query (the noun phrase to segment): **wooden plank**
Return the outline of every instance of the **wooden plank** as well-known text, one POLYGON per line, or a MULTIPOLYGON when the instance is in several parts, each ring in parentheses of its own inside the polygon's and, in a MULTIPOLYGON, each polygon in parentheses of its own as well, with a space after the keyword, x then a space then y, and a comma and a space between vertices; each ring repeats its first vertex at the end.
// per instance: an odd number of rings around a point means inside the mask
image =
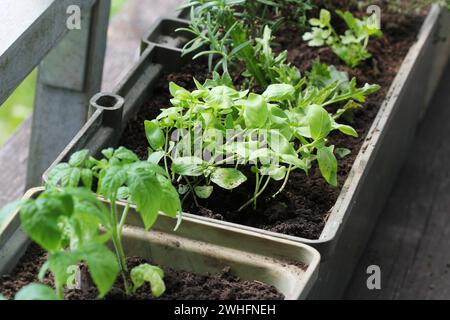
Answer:
POLYGON ((450 145, 447 139, 450 134, 450 126, 446 123, 450 117, 450 66, 449 64, 428 112, 419 128, 412 151, 410 150, 408 159, 375 230, 370 242, 357 268, 346 294, 346 299, 450 299, 450 232, 450 167, 448 163, 450 156, 450 145), (369 265, 378 265, 381 269, 382 290, 369 291, 366 285, 367 275, 366 270, 369 265))
MULTIPOLYGON (((128 0, 127 4, 123 7, 119 14, 114 17, 111 21, 108 33, 108 42, 103 81, 103 89, 106 91, 112 90, 122 77, 132 66, 139 56, 140 39, 151 25, 159 16, 174 13, 174 8, 180 4, 183 0, 128 0)), ((28 118, 17 132, 5 145, 0 148, 0 208, 7 203, 22 196, 25 190, 26 165, 27 165, 29 143, 31 130, 31 122, 28 118)))
POLYGON ((108 35, 108 43, 106 57, 106 63, 104 71, 104 76, 103 91, 111 91, 116 85, 128 72, 131 68, 134 62, 138 60, 139 55, 140 41, 142 37, 158 17, 165 16, 175 15, 175 9, 185 0, 129 0, 122 9, 121 13, 114 17, 108 35))
POLYGON ((28 148, 31 130, 31 118, 28 118, 22 125, 17 132, 0 150, 0 208, 7 203, 21 197, 24 191, 25 185, 28 154, 28 148))

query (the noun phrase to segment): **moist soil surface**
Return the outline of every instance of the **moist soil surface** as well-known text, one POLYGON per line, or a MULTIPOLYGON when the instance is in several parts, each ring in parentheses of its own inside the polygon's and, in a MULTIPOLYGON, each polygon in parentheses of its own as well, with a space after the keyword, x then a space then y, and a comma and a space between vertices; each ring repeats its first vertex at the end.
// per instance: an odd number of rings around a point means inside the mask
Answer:
MULTIPOLYGON (((371 38, 369 49, 373 56, 354 69, 348 67, 326 47, 320 48, 311 48, 302 40, 300 32, 290 27, 285 27, 277 33, 278 51, 288 50, 290 62, 299 67, 303 74, 310 69, 313 60, 319 57, 322 63, 334 65, 339 69, 348 72, 350 76, 356 77, 360 85, 368 83, 381 85, 381 90, 369 97, 363 107, 354 111, 354 120, 351 124, 359 134, 359 139, 337 134, 332 134, 329 142, 337 147, 351 149, 351 155, 339 160, 338 175, 338 187, 334 188, 327 184, 320 173, 316 164, 310 171, 309 176, 299 171, 293 173, 284 192, 273 200, 272 195, 279 189, 280 183, 273 182, 260 198, 256 209, 249 208, 239 213, 237 209, 248 200, 254 189, 254 182, 250 177, 247 182, 231 192, 216 188, 212 197, 207 200, 200 200, 200 207, 194 206, 191 200, 184 203, 184 210, 190 213, 259 228, 284 234, 312 239, 318 239, 350 171, 357 155, 399 69, 409 49, 414 42, 424 18, 424 15, 406 16, 382 10, 382 26, 384 34, 383 38, 371 38)), ((162 108, 170 107, 168 85, 171 80, 188 89, 194 89, 193 77, 202 82, 208 77, 207 65, 202 61, 195 61, 184 66, 180 71, 163 76, 154 89, 153 95, 149 101, 142 106, 136 117, 129 122, 122 136, 120 144, 134 151, 144 160, 147 156, 148 144, 145 137, 143 121, 155 118, 162 108)), ((356 12, 357 8, 351 8, 343 1, 333 1, 341 8, 356 12)), ((240 70, 235 70, 233 77, 236 84, 241 83, 240 70)), ((332 17, 339 31, 339 17, 332 17)))
MULTIPOLYGON (((244 281, 233 275, 229 268, 225 268, 219 275, 201 275, 185 271, 177 271, 170 268, 164 268, 166 291, 160 299, 169 300, 283 300, 283 294, 279 293, 275 287, 256 281, 244 281)), ((24 256, 11 274, 0 276, 0 294, 11 300, 19 290, 28 284, 38 282, 38 274, 47 257, 44 251, 35 244, 31 244, 24 256)), ((147 283, 131 297, 126 296, 122 282, 119 279, 105 300, 151 300, 155 299, 151 294, 150 287, 147 283)), ((96 299, 98 293, 95 287, 89 285, 83 290, 66 290, 66 300, 91 300, 96 299)), ((143 263, 152 263, 139 258, 128 258, 128 264, 131 268, 143 263)), ((52 287, 53 282, 49 273, 43 282, 52 287)))

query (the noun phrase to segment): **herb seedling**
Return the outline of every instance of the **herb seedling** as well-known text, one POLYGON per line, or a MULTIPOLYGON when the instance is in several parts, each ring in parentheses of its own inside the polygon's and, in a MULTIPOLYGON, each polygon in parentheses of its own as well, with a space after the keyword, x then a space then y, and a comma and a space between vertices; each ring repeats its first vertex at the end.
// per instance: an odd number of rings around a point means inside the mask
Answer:
POLYGON ((303 39, 308 42, 308 46, 317 47, 329 45, 333 52, 349 66, 353 68, 357 66, 364 60, 371 58, 371 55, 367 48, 371 36, 380 37, 384 34, 379 29, 377 19, 375 14, 362 20, 356 18, 349 12, 343 12, 337 9, 336 12, 345 22, 348 28, 344 35, 338 35, 331 23, 331 13, 325 9, 321 9, 319 19, 313 17, 309 22, 312 27, 311 31, 304 34, 303 39))
POLYGON ((241 210, 252 204, 256 207, 256 202, 272 180, 284 181, 282 186, 275 196, 283 190, 287 183, 291 172, 298 169, 308 172, 313 161, 318 161, 323 177, 333 186, 337 185, 337 161, 334 155, 335 146, 327 146, 327 135, 336 130, 351 136, 358 136, 352 127, 336 122, 345 114, 365 101, 366 96, 378 90, 377 85, 367 85, 358 89, 355 79, 349 80, 346 73, 340 72, 317 61, 308 76, 298 80, 297 87, 287 83, 272 84, 261 94, 249 93, 248 89, 240 92, 227 85, 216 85, 214 80, 203 85, 196 81, 197 89, 191 92, 173 83, 170 86, 172 107, 163 110, 155 120, 145 122, 146 134, 150 147, 150 158, 159 160, 164 158, 165 168, 172 179, 180 184, 179 192, 186 196, 191 193, 197 203, 196 198, 209 198, 216 186, 229 190, 235 189, 248 179, 242 168, 249 167, 256 180, 255 190, 249 201, 242 206, 241 210), (327 111, 326 106, 343 104, 334 115, 327 111), (176 146, 169 138, 174 135, 180 138, 179 133, 184 133, 176 146), (205 151, 209 156, 204 159, 205 151))
POLYGON ((295 16, 299 23, 305 19, 305 14, 311 7, 309 1, 299 0, 270 1, 264 0, 249 1, 243 0, 211 0, 205 1, 191 0, 183 7, 191 9, 191 23, 189 28, 178 29, 193 34, 194 38, 183 47, 183 55, 198 51, 194 59, 204 56, 208 56, 210 70, 229 72, 230 65, 234 65, 237 61, 244 61, 247 71, 246 76, 251 76, 260 87, 265 88, 271 83, 276 83, 271 75, 275 72, 267 67, 269 62, 277 67, 282 64, 287 65, 285 61, 287 57, 284 53, 278 57, 272 57, 272 51, 270 58, 276 61, 268 61, 267 53, 258 52, 261 48, 261 44, 256 44, 261 36, 265 42, 270 41, 267 37, 267 30, 275 30, 282 20, 278 18, 282 12, 290 11, 295 16), (216 62, 213 69, 214 57, 219 57, 216 62), (296 8, 292 12, 289 8, 296 8))
MULTIPOLYGON (((41 280, 49 268, 55 278, 56 296, 59 300, 64 297, 63 290, 69 275, 67 271, 70 266, 83 262, 87 264, 92 279, 99 291, 99 296, 104 297, 112 287, 120 272, 126 292, 129 296, 146 282, 150 282, 153 296, 159 297, 164 291, 163 272, 160 268, 146 264, 137 267, 130 271, 127 265, 121 237, 131 204, 135 204, 147 231, 153 226, 160 211, 174 218, 181 213, 181 205, 178 194, 168 178, 164 169, 148 161, 140 161, 134 153, 124 148, 105 150, 101 153, 106 157, 98 161, 89 156, 86 150, 74 153, 67 164, 60 164, 51 172, 46 186, 47 190, 36 199, 26 200, 20 203, 20 211, 22 226, 32 240, 49 252, 48 260, 39 274, 41 280), (90 189, 95 179, 97 183, 97 193, 110 201, 109 208, 105 206, 90 189), (123 212, 119 215, 117 204, 118 199, 126 202, 123 212), (105 244, 110 241, 114 244, 114 254, 105 244)), ((41 285, 33 285, 24 289, 23 296, 35 299, 42 295, 50 299, 51 293, 41 285)))

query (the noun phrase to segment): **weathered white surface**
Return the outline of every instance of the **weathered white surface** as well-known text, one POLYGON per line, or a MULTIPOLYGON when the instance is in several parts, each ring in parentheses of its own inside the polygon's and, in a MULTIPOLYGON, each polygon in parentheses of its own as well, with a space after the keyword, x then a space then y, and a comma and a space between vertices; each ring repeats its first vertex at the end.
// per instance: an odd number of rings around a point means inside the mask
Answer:
MULTIPOLYGON (((105 66, 103 87, 105 91, 112 90, 137 59, 140 45, 140 39, 155 20, 160 16, 174 14, 174 9, 183 0, 129 0, 118 15, 112 19, 108 34, 108 45, 105 66)), ((25 188, 26 165, 28 154, 31 121, 27 120, 18 131, 0 150, 0 207, 13 200, 22 196, 25 188)), ((0 19, 6 18, 4 4, 9 5, 18 1, 16 0, 1 0, 0 19)), ((19 0, 22 2, 33 3, 35 7, 39 5, 44 6, 54 0, 19 0)), ((4 27, 4 20, 0 20, 2 31, 4 27)), ((3 39, 0 43, 0 49, 3 45, 3 39)))
POLYGON ((21 36, 40 15, 56 0, 1 0, 0 9, 0 19, 1 23, 0 34, 0 56, 14 43, 17 38, 21 36))

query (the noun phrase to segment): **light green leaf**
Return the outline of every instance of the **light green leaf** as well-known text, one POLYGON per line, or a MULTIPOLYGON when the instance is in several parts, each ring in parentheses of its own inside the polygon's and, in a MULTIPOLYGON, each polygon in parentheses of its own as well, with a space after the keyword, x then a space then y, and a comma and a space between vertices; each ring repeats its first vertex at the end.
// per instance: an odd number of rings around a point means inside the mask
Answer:
POLYGON ((204 161, 201 159, 197 157, 179 157, 174 159, 173 158, 172 167, 172 171, 177 174, 184 176, 200 176, 203 174, 204 168, 203 170, 204 161))
POLYGON ((138 162, 139 160, 138 156, 135 153, 128 149, 124 147, 119 147, 118 149, 114 151, 114 153, 113 157, 118 159, 122 161, 124 163, 130 164, 131 163, 138 162))
POLYGON ((151 286, 152 295, 157 298, 161 296, 165 292, 166 288, 163 280, 164 276, 164 272, 161 268, 147 264, 142 264, 132 269, 130 275, 132 281, 134 285, 134 291, 138 290, 145 282, 149 282, 151 286))
POLYGON ((164 157, 165 153, 164 151, 158 151, 150 154, 147 160, 149 162, 154 164, 158 164, 161 160, 164 157))
POLYGON ((247 99, 244 104, 245 109, 244 112, 244 117, 245 123, 248 128, 260 128, 264 127, 269 115, 267 103, 264 99, 263 96, 251 93, 247 99))
POLYGON ((350 126, 346 125, 337 124, 332 128, 338 130, 346 135, 354 137, 358 138, 357 137, 359 136, 355 129, 350 126))
POLYGON ((246 176, 236 169, 230 168, 219 168, 211 174, 211 181, 224 189, 231 190, 236 188, 247 180, 246 176))
POLYGON ((333 152, 334 148, 333 145, 329 147, 323 147, 318 149, 317 153, 317 157, 319 165, 320 170, 323 176, 328 183, 333 186, 337 187, 337 161, 335 156, 333 152))
POLYGON ((268 86, 266 90, 263 94, 263 96, 266 100, 267 101, 284 101, 289 99, 293 96, 295 92, 295 88, 292 85, 288 84, 273 84, 268 86))
POLYGON ((322 26, 326 26, 330 24, 331 20, 331 15, 330 11, 329 11, 325 9, 321 9, 320 14, 320 21, 322 25, 322 26))
POLYGON ((337 155, 341 158, 345 158, 347 156, 351 154, 351 150, 344 148, 336 148, 335 153, 337 155))
POLYGON ((178 85, 173 82, 170 82, 169 86, 169 90, 172 96, 175 97, 182 99, 185 99, 190 98, 190 92, 187 90, 178 85))
POLYGON ((319 106, 315 105, 311 105, 308 110, 308 116, 310 131, 311 135, 314 140, 319 140, 327 137, 330 132, 332 128, 332 123, 331 118, 327 111, 323 108, 319 106))
POLYGON ((65 287, 68 279, 71 275, 69 268, 74 265, 77 265, 82 259, 82 258, 78 251, 74 252, 66 251, 60 251, 62 252, 57 252, 53 254, 48 257, 48 267, 52 273, 54 277, 55 283, 55 287, 61 289, 65 287))
POLYGON ((82 150, 77 152, 76 152, 71 156, 69 161, 69 165, 73 167, 79 167, 88 159, 89 155, 89 151, 87 150, 82 150))
POLYGON ((91 170, 89 169, 82 169, 81 172, 81 180, 84 186, 90 189, 92 188, 93 178, 93 174, 91 170))
POLYGON ((44 301, 55 300, 59 300, 54 290, 47 286, 42 284, 30 284, 20 290, 15 296, 15 300, 39 300, 44 301))
POLYGON ((165 144, 165 136, 159 125, 158 121, 154 120, 150 121, 146 120, 144 123, 146 136, 149 143, 153 150, 160 150, 165 144))
POLYGON ((196 186, 194 189, 197 196, 202 199, 206 199, 210 197, 213 191, 213 186, 196 186))
POLYGON ((46 250, 50 252, 60 251, 63 238, 63 233, 59 225, 60 218, 64 216, 69 218, 73 213, 74 204, 72 199, 69 195, 61 193, 60 194, 52 193, 51 197, 44 193, 36 200, 31 200, 24 203, 20 213, 22 225, 24 229, 33 240, 46 250))
POLYGON ((104 297, 109 292, 116 280, 120 270, 115 254, 104 245, 95 244, 91 244, 83 247, 81 252, 83 260, 87 263, 90 274, 97 288, 98 288, 100 297, 104 297))
POLYGON ((70 186, 71 187, 78 187, 81 177, 81 169, 79 168, 70 166, 68 163, 61 163, 54 167, 49 173, 46 186, 49 187, 55 187, 59 186, 66 187, 70 186))
POLYGON ((156 221, 158 216, 158 212, 162 204, 162 195, 163 195, 156 173, 142 168, 135 168, 129 172, 127 182, 130 194, 130 201, 136 205, 137 210, 140 214, 144 223, 146 230, 150 229, 156 221))
POLYGON ((127 179, 127 175, 125 169, 120 166, 112 166, 102 171, 100 182, 101 180, 100 191, 105 197, 110 200, 115 200, 117 195, 118 189, 123 186, 127 179))
POLYGON ((271 130, 269 138, 269 144, 271 149, 276 153, 280 155, 290 155, 298 157, 297 156, 297 154, 293 145, 277 130, 271 130))
POLYGON ((177 214, 181 212, 181 202, 177 191, 169 179, 161 175, 157 175, 157 178, 162 195, 160 207, 160 211, 173 218, 176 218, 177 214))
POLYGON ((9 218, 19 209, 23 202, 22 200, 17 200, 13 202, 8 204, 0 210, 0 233, 9 218))

